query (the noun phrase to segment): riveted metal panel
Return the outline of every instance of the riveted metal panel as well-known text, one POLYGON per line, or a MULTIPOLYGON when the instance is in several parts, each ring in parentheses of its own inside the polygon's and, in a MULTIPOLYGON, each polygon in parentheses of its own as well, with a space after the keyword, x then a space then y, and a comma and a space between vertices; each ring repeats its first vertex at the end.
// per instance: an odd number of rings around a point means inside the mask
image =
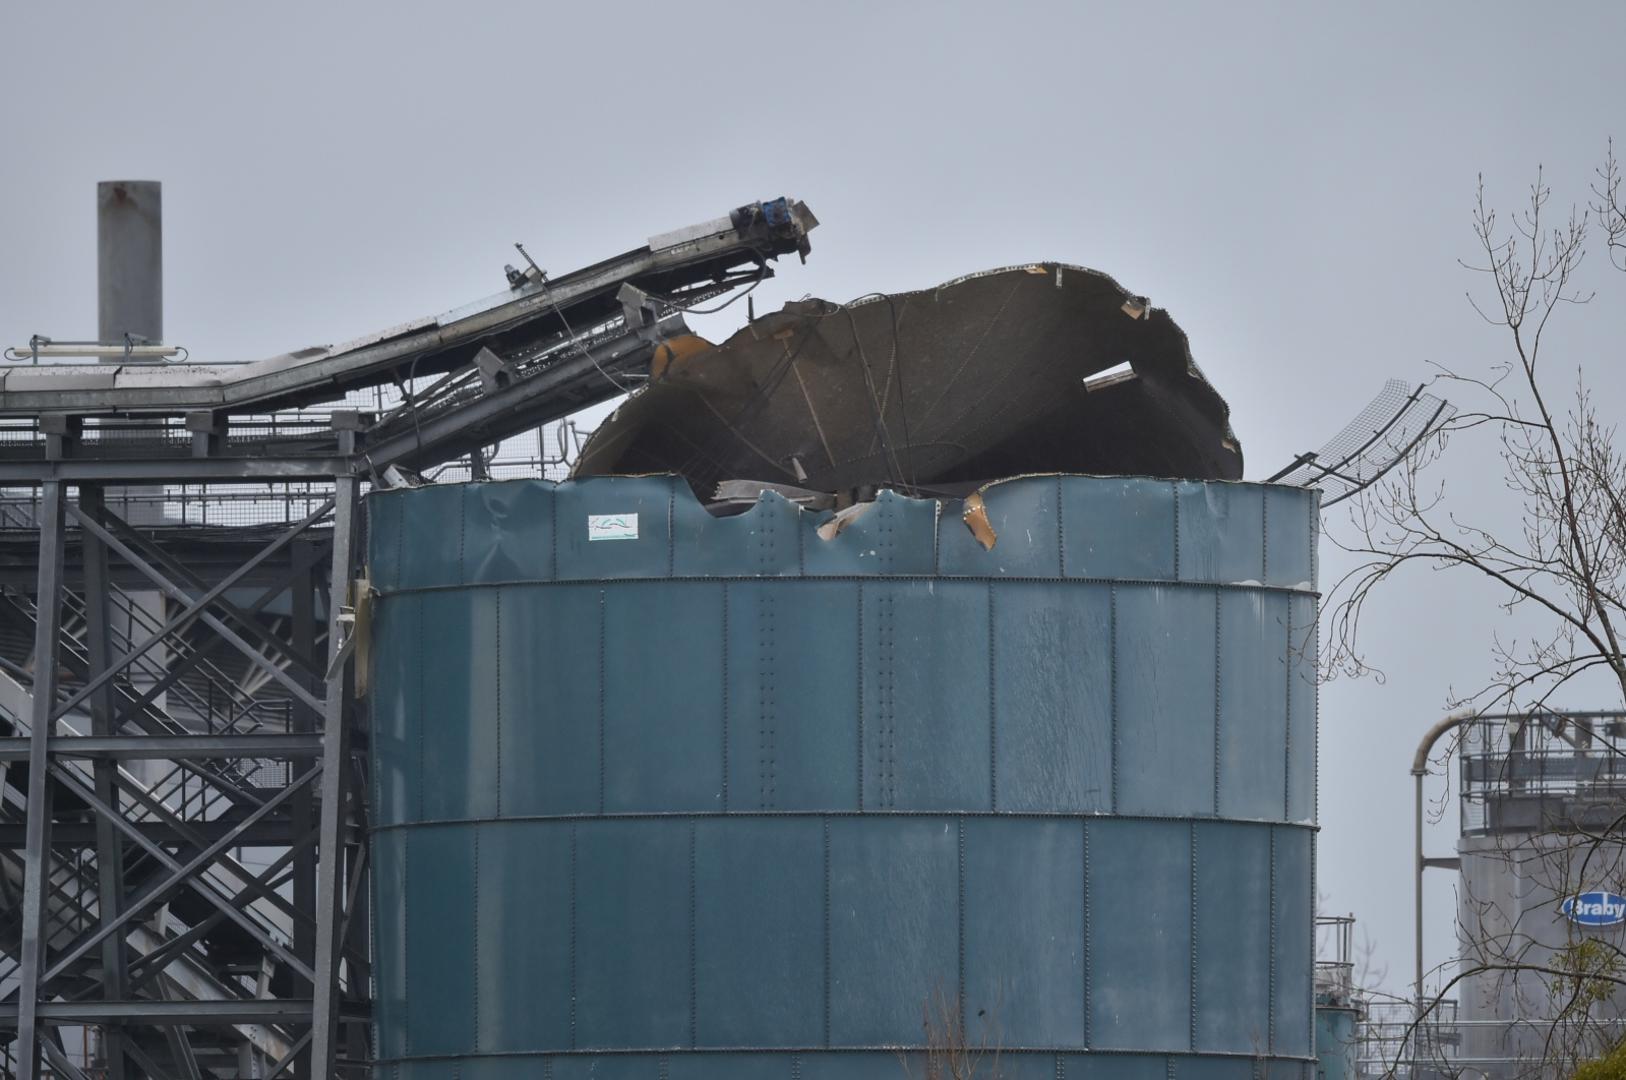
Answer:
POLYGON ((492 816, 495 812, 497 760, 494 718, 498 683, 492 678, 469 678, 477 659, 484 666, 495 652, 495 591, 431 591, 420 596, 420 630, 425 667, 417 691, 419 708, 408 710, 409 723, 415 720, 423 770, 439 782, 422 781, 419 790, 421 813, 428 821, 492 816), (465 717, 481 717, 480 723, 467 723, 465 717))
POLYGON ((405 836, 405 858, 408 864, 409 888, 405 896, 403 938, 407 941, 405 1015, 407 1045, 413 1054, 430 1055, 456 1054, 473 1047, 475 987, 474 897, 469 885, 475 878, 475 852, 470 829, 452 827, 411 829, 405 836))
POLYGON ((908 499, 886 490, 865 510, 849 520, 838 534, 828 541, 815 534, 804 543, 804 573, 820 576, 831 575, 926 575, 934 573, 938 506, 934 501, 908 499))
POLYGON ((572 985, 575 1010, 572 1019, 573 1047, 617 1049, 692 1045, 691 906, 689 900, 691 856, 690 824, 680 820, 586 820, 575 826, 574 878, 575 950, 572 985))
POLYGON ((1168 480, 1024 477, 983 492, 998 540, 986 551, 965 527, 961 506, 885 496, 827 540, 817 530, 831 519, 771 496, 735 518, 714 519, 667 477, 511 482, 384 493, 373 500, 375 838, 379 1077, 896 1077, 903 1052, 920 1072, 923 1010, 938 993, 978 1031, 996 1017, 1008 1077, 1250 1077, 1259 1053, 1273 1075, 1298 1075, 1309 1058, 1310 834, 1315 789, 1314 598, 1300 574, 1312 557, 1314 500, 1298 491, 1176 489, 1168 480), (587 540, 588 515, 638 513, 638 539, 587 540), (1257 555, 1255 579, 1233 574, 1257 555))
POLYGON ((1118 739, 1116 812, 1132 814, 1212 814, 1214 798, 1216 659, 1216 594, 1212 589, 1125 584, 1115 589, 1115 729, 1118 739))
POLYGON ((497 780, 503 816, 596 813, 600 805, 601 709, 603 696, 597 673, 601 663, 604 592, 597 584, 507 587, 501 590, 499 645, 491 671, 500 687, 500 712, 487 721, 500 727, 501 750, 497 780))
POLYGON ((1289 672, 1287 696, 1289 726, 1287 748, 1288 795, 1287 820, 1308 823, 1316 820, 1316 787, 1318 712, 1318 642, 1315 598, 1296 594, 1291 596, 1287 632, 1287 665, 1289 672))
POLYGON ((413 819, 420 794, 418 745, 416 740, 417 722, 408 719, 421 705, 422 698, 418 691, 419 649, 422 641, 417 610, 423 601, 418 595, 394 596, 383 602, 392 607, 388 617, 376 618, 372 641, 375 688, 372 697, 371 726, 373 821, 378 824, 393 824, 413 819))
POLYGON ((1015 823, 989 817, 965 821, 964 888, 964 966, 967 1030, 973 1044, 996 1046, 1079 1046, 1084 1039, 1083 922, 1084 869, 1082 823, 1059 819, 1015 823))
POLYGON ((958 981, 959 875, 959 833, 955 818, 834 818, 829 824, 830 1013, 829 1038, 834 1046, 918 1045, 926 1003, 940 993, 952 1002, 958 981))
POLYGON ((669 576, 671 564, 670 524, 678 482, 674 477, 606 477, 588 481, 565 481, 555 489, 554 539, 557 578, 563 580, 669 576), (594 516, 624 518, 637 534, 633 539, 595 539, 590 530, 594 516))
POLYGON ((490 1054, 569 1047, 571 1010, 571 826, 566 822, 492 822, 469 830, 478 836, 476 959, 478 1048, 490 1054))
POLYGON ((1287 695, 1282 686, 1286 661, 1284 646, 1289 611, 1286 596, 1262 591, 1225 590, 1219 594, 1217 638, 1219 707, 1217 720, 1218 774, 1218 814, 1227 817, 1272 820, 1283 815, 1287 762, 1287 695))
POLYGON ((723 585, 698 582, 627 582, 604 589, 603 639, 603 812, 712 811, 722 808, 723 769, 718 750, 723 741, 723 585))
POLYGON ((996 809, 1015 811, 1104 812, 1112 805, 1112 599, 1109 585, 1082 582, 1063 587, 1041 582, 1013 582, 989 593, 993 624, 994 757, 996 809))
POLYGON ((812 515, 804 512, 777 493, 769 491, 748 512, 728 517, 715 517, 693 499, 679 497, 674 500, 673 549, 673 574, 677 576, 796 576, 802 572, 803 546, 811 536, 817 544, 812 515))
POLYGON ((377 587, 427 587, 461 582, 464 540, 463 517, 468 491, 463 485, 435 485, 385 497, 369 499, 369 506, 378 508, 372 519, 380 526, 370 537, 371 560, 382 568, 383 577, 374 579, 377 587), (397 506, 400 512, 391 516, 389 506, 397 506))
POLYGON ((943 517, 939 572, 946 575, 1009 576, 1054 578, 1062 576, 1062 535, 1060 515, 1060 478, 1052 476, 1021 477, 989 486, 980 494, 985 518, 997 539, 992 550, 985 550, 958 515, 943 517))
POLYGON ((665 1060, 665 1071, 657 1076, 666 1080, 796 1080, 797 1074, 790 1054, 716 1053, 673 1054, 665 1060))
POLYGON ((791 591, 780 584, 747 582, 727 584, 723 602, 726 631, 728 694, 726 706, 726 809, 855 810, 859 805, 859 659, 857 643, 858 585, 850 582, 804 582, 791 591))
POLYGON ((1264 489, 1257 485, 1189 482, 1176 483, 1179 579, 1193 582, 1262 583, 1265 578, 1264 513, 1264 489))
POLYGON ((696 830, 696 1043, 701 1046, 816 1046, 824 1043, 825 957, 824 827, 819 819, 744 818, 701 821, 696 830))
POLYGON ((1063 477, 1061 505, 1066 575, 1080 577, 1172 580, 1176 578, 1174 485, 1167 481, 1133 477, 1090 478, 1088 482, 1079 482, 1079 478, 1063 477))
POLYGON ((376 1049, 381 1058, 397 1058, 409 1054, 408 1036, 410 1029, 406 1010, 409 939, 406 933, 405 906, 411 883, 407 875, 404 845, 409 832, 402 830, 386 830, 374 835, 371 842, 375 969, 373 1015, 376 1049))
POLYGON ((867 584, 862 591, 862 695, 860 705, 864 745, 863 792, 864 808, 897 810, 990 809, 992 800, 989 600, 987 587, 977 582, 938 580, 867 584))
POLYGON ((1311 1053, 1313 1013, 1313 897, 1312 831, 1277 826, 1274 830, 1274 862, 1275 928, 1273 956, 1276 962, 1274 1005, 1274 1053, 1307 1056, 1311 1053))
POLYGON ((1263 490, 1265 517, 1264 547, 1266 569, 1265 584, 1295 588, 1311 588, 1315 577, 1315 551, 1317 518, 1314 513, 1305 513, 1306 498, 1316 500, 1315 494, 1298 489, 1267 487, 1263 490))
POLYGON ((1089 946, 1089 1027, 1092 1047, 1126 1050, 1189 1049, 1191 1004, 1191 853, 1188 824, 1178 821, 1109 821, 1089 831, 1090 863, 1087 883, 1090 899, 1089 946))
POLYGON ((1249 825, 1213 822, 1196 824, 1195 863, 1196 940, 1195 963, 1195 1048, 1202 1051, 1256 1054, 1266 1050, 1269 1038, 1271 959, 1271 850, 1269 829, 1249 825))
POLYGON ((467 563, 467 580, 474 582, 502 582, 534 579, 539 570, 551 576, 556 504, 551 486, 539 481, 469 485, 475 496, 465 502, 464 546, 467 563))
POLYGON ((1100 1055, 1061 1055, 1060 1059, 1062 1080, 1169 1080, 1169 1059, 1163 1055, 1104 1054, 1100 1055))

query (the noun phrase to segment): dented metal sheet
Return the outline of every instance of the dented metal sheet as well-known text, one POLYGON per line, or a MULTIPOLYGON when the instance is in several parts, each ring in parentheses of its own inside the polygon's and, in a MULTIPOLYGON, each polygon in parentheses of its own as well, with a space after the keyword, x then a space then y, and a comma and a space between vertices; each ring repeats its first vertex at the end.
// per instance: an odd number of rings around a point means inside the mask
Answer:
POLYGON ((797 302, 751 323, 720 346, 677 355, 594 434, 576 467, 576 476, 676 472, 703 498, 710 498, 721 480, 752 479, 841 494, 882 486, 924 494, 963 495, 987 480, 1038 471, 1234 480, 1242 475, 1242 452, 1228 425, 1228 406, 1197 369, 1184 334, 1169 316, 1098 271, 1045 262, 977 274, 927 290, 868 298, 845 306, 817 299, 797 302))

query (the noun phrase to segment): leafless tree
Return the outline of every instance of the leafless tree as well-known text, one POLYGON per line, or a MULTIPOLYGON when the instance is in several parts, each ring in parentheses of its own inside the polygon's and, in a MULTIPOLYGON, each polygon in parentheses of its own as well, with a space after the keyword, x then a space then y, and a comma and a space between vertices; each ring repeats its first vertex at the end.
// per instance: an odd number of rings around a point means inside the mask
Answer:
MULTIPOLYGON (((1597 694, 1593 707, 1620 709, 1626 702, 1626 454, 1616 438, 1622 401, 1596 402, 1583 363, 1560 352, 1553 329, 1566 311, 1596 299, 1581 273, 1589 248, 1606 254, 1604 294, 1626 300, 1626 221, 1622 168, 1611 145, 1584 202, 1560 212, 1540 170, 1520 210, 1504 216, 1488 203, 1482 178, 1471 214, 1477 254, 1461 264, 1478 282, 1467 294, 1474 311, 1504 333, 1505 350, 1484 366, 1437 362, 1437 384, 1462 409, 1385 479, 1350 501, 1347 517, 1327 521, 1327 534, 1355 563, 1334 585, 1325 604, 1324 678, 1369 672, 1359 628, 1368 605, 1414 568, 1463 574, 1487 584, 1518 629, 1514 634, 1487 632, 1488 674, 1481 684, 1449 693, 1448 708, 1529 717, 1529 723, 1562 736, 1565 721, 1552 706, 1560 692, 1597 694), (1443 479, 1439 462, 1448 449, 1453 459, 1495 461, 1508 499, 1502 507, 1465 506, 1443 479)), ((1543 1017, 1547 1075, 1568 1075, 1577 1061, 1609 1047, 1621 1033, 1593 1022, 1617 1008, 1626 982, 1626 955, 1611 937, 1581 936, 1555 951, 1535 948, 1533 937, 1501 908, 1502 899, 1465 897, 1462 907, 1472 947, 1431 1004, 1435 1006, 1464 979, 1495 971, 1535 998, 1531 1014, 1543 1017)), ((1572 895, 1586 882, 1610 881, 1626 892, 1626 770, 1606 763, 1601 778, 1613 787, 1617 809, 1520 838, 1504 855, 1522 863, 1539 856, 1546 871, 1564 878, 1544 884, 1556 898, 1572 895)), ((1568 738, 1618 759, 1626 748, 1617 731, 1571 729, 1568 738)))

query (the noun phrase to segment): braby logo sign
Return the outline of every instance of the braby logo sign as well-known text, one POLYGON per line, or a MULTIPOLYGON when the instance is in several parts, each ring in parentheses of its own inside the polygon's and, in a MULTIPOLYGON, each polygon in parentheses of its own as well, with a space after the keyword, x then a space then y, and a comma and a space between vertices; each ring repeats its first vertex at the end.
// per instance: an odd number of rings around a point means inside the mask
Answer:
POLYGON ((1626 922, 1626 897, 1606 891, 1596 890, 1578 894, 1563 901, 1560 906, 1561 913, 1574 923, 1589 926, 1609 926, 1626 922))

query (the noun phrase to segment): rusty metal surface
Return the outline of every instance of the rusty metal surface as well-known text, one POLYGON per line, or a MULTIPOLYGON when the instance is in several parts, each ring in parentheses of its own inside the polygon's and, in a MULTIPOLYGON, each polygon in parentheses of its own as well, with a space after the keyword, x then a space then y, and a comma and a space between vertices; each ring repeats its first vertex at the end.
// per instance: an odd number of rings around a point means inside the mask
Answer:
POLYGON ((748 325, 722 345, 676 359, 600 428, 581 454, 576 476, 672 472, 682 475, 702 498, 710 498, 721 480, 752 479, 831 493, 883 486, 924 494, 962 494, 984 481, 1025 473, 1060 472, 1204 479, 1240 479, 1243 455, 1228 423, 1228 406, 1197 369, 1185 335, 1171 318, 1103 273, 1064 264, 1042 263, 981 273, 918 292, 874 296, 843 305, 817 299, 795 302, 748 325))

